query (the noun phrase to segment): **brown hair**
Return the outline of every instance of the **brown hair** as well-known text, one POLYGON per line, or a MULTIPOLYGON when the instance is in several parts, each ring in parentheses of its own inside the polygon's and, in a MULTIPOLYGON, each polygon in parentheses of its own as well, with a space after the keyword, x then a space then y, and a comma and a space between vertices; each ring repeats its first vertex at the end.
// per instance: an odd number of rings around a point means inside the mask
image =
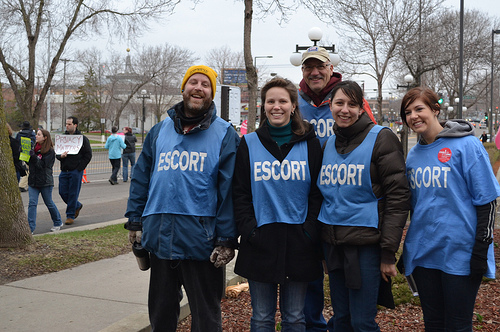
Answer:
POLYGON ((361 108, 361 111, 364 111, 363 107, 364 103, 364 99, 363 92, 359 84, 353 81, 346 80, 341 82, 337 83, 331 91, 330 104, 331 105, 334 97, 337 91, 340 90, 353 102, 361 108))
MULTIPOLYGON (((303 135, 307 132, 308 126, 307 122, 303 121, 299 108, 297 87, 289 80, 285 78, 279 77, 275 77, 267 82, 261 89, 261 97, 262 105, 264 105, 266 99, 266 95, 269 90, 274 87, 279 87, 284 89, 288 92, 292 104, 295 105, 295 110, 291 113, 292 128, 292 132, 297 135, 303 135)), ((261 108, 261 123, 263 123, 267 118, 265 111, 263 106, 261 108)))
POLYGON ((41 148, 40 153, 43 154, 47 153, 53 146, 53 141, 52 143, 50 132, 44 129, 38 129, 46 139, 44 141, 41 145, 41 148))
POLYGON ((438 102, 438 95, 434 91, 429 88, 425 87, 415 87, 408 91, 403 98, 401 104, 400 115, 403 122, 408 126, 408 124, 406 120, 406 116, 405 112, 409 105, 413 103, 416 99, 421 99, 425 105, 429 107, 433 111, 437 111, 439 116, 440 110, 440 106, 438 102))

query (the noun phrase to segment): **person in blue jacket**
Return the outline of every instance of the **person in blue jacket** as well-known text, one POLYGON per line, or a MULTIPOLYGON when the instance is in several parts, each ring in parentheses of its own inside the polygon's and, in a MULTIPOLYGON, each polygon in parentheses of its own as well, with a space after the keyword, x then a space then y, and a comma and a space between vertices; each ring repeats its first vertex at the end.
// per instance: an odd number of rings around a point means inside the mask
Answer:
POLYGON ((261 91, 264 111, 262 124, 256 132, 244 136, 237 153, 233 190, 236 223, 242 237, 234 272, 248 279, 251 297, 252 313, 250 330, 262 332, 275 331, 275 315, 279 288, 280 309, 283 331, 307 331, 304 310, 306 292, 309 282, 316 280, 322 275, 321 254, 317 216, 321 203, 321 195, 316 185, 316 181, 321 164, 321 147, 312 126, 303 120, 298 107, 297 91, 292 81, 278 77, 267 82, 261 91))
POLYGON ((124 149, 127 147, 123 139, 117 135, 118 129, 116 126, 113 126, 111 132, 112 130, 112 135, 107 139, 105 145, 105 149, 108 149, 108 154, 110 162, 112 166, 112 173, 109 179, 110 184, 113 185, 118 184, 117 177, 118 173, 120 169, 120 165, 122 153, 122 149, 124 149))
POLYGON ((487 152, 479 140, 475 137, 473 125, 461 119, 440 121, 438 118, 440 111, 437 94, 428 88, 418 87, 410 90, 403 98, 400 113, 404 123, 421 137, 418 144, 413 147, 407 156, 406 169, 411 192, 411 222, 405 238, 403 254, 405 274, 414 278, 422 307, 426 331, 472 331, 472 322, 475 299, 483 276, 490 278, 495 278, 495 264, 493 248, 493 233, 496 211, 496 200, 500 193, 500 187, 493 173, 487 152))
POLYGON ((226 121, 217 116, 214 101, 217 73, 212 69, 202 64, 188 68, 181 85, 183 101, 173 106, 168 112, 169 117, 154 126, 147 135, 131 179, 130 192, 126 214, 128 221, 124 227, 129 230, 129 242, 138 242, 150 253, 151 267, 148 307, 152 331, 176 331, 182 296, 181 287, 183 285, 188 297, 192 318, 192 331, 222 331, 220 302, 223 294, 223 268, 234 256, 234 250, 237 246, 237 230, 233 215, 232 184, 236 152, 240 139, 235 129, 226 121))

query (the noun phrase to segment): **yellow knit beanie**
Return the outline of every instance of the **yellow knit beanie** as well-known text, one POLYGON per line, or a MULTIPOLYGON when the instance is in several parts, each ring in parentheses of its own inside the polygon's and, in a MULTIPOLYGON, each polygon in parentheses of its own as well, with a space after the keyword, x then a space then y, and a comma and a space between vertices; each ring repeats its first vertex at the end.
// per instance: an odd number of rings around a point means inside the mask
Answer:
POLYGON ((218 75, 217 74, 213 69, 207 66, 201 65, 197 65, 195 66, 191 66, 187 71, 182 81, 181 88, 181 92, 183 92, 186 83, 189 78, 193 75, 197 73, 200 73, 206 75, 209 79, 211 83, 212 93, 212 99, 214 98, 216 91, 216 79, 218 75))

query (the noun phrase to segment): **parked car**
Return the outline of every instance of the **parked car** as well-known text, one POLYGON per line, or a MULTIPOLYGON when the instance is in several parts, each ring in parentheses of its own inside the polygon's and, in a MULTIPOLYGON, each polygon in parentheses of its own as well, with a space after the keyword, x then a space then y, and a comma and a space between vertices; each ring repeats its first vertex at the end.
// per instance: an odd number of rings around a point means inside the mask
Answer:
MULTIPOLYGON (((141 128, 135 127, 129 127, 132 129, 132 133, 135 134, 141 134, 141 128)), ((148 131, 146 130, 144 130, 144 134, 147 134, 148 131)))

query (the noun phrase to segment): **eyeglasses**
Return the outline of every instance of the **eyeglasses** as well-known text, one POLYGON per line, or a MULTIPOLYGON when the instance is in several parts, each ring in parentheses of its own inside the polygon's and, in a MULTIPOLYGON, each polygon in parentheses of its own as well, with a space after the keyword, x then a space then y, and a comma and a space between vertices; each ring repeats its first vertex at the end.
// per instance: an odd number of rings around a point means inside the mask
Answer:
POLYGON ((312 65, 306 65, 302 66, 302 68, 303 70, 308 72, 313 71, 314 68, 318 69, 318 71, 323 71, 330 67, 332 65, 329 63, 325 63, 320 65, 316 65, 310 66, 312 65))

